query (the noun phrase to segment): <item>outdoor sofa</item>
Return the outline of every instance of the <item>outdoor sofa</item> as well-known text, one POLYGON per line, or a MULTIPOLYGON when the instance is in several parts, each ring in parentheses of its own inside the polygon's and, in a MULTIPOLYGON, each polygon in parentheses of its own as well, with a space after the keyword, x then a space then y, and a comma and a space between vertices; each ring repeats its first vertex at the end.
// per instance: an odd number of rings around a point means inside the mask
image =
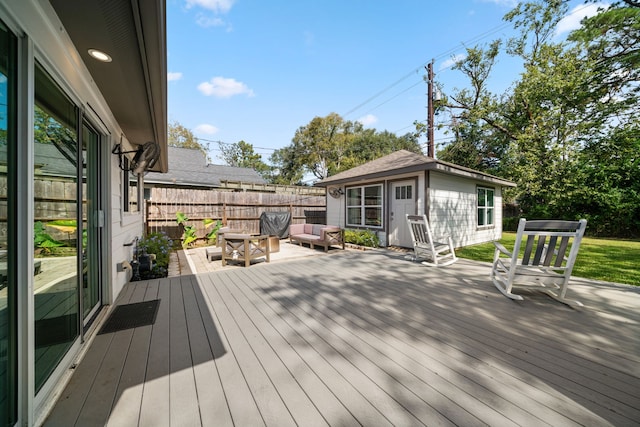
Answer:
POLYGON ((305 243, 309 244, 312 250, 315 246, 322 246, 327 253, 329 246, 341 246, 343 250, 345 248, 344 239, 344 230, 337 226, 318 224, 291 224, 289 230, 289 235, 290 243, 298 243, 301 245, 305 243))

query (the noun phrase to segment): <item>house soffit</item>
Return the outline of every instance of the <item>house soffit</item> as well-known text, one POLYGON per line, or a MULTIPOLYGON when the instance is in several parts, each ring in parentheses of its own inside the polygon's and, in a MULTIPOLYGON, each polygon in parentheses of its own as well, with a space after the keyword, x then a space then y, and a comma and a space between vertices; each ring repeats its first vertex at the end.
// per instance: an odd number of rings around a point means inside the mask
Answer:
POLYGON ((164 0, 138 1, 134 0, 50 0, 51 4, 91 75, 129 141, 138 145, 154 140, 159 146, 161 155, 153 170, 165 172, 168 166, 167 141, 166 17, 164 0), (99 62, 88 54, 89 49, 97 49, 111 56, 112 62, 99 62))

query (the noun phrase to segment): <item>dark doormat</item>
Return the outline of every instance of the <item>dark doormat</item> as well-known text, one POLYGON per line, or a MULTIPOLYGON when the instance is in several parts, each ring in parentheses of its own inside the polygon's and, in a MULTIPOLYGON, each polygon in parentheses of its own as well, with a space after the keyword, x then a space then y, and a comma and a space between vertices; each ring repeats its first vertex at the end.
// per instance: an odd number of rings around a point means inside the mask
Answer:
POLYGON ((101 329, 97 334, 104 334, 154 324, 158 310, 160 299, 148 301, 137 303, 116 306, 101 329))

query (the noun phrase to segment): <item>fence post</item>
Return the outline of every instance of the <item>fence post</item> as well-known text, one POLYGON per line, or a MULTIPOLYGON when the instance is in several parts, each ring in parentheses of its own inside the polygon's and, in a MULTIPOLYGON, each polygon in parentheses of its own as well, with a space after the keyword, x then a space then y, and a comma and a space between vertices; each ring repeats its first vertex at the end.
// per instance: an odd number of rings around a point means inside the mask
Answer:
POLYGON ((223 208, 222 217, 222 222, 224 226, 228 226, 227 219, 226 202, 223 202, 222 210, 223 208))

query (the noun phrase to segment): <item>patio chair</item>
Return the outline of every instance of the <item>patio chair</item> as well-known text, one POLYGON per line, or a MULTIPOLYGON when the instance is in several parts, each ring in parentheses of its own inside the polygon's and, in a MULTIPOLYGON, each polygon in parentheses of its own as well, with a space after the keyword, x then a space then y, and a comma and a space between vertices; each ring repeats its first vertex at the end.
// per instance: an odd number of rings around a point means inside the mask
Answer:
POLYGON ((413 261, 424 259, 421 264, 429 266, 445 266, 450 265, 457 261, 452 240, 450 236, 445 236, 434 238, 428 221, 426 215, 411 215, 407 214, 406 217, 413 244, 414 254, 411 258, 413 261))
POLYGON ((512 293, 513 286, 517 286, 543 289, 547 294, 559 301, 572 306, 583 306, 579 301, 572 301, 565 298, 568 284, 586 226, 587 221, 583 219, 576 221, 544 220, 528 221, 522 217, 519 222, 514 248, 511 252, 498 242, 494 242, 495 250, 491 278, 496 288, 509 298, 516 300, 523 300, 523 296, 512 293))

